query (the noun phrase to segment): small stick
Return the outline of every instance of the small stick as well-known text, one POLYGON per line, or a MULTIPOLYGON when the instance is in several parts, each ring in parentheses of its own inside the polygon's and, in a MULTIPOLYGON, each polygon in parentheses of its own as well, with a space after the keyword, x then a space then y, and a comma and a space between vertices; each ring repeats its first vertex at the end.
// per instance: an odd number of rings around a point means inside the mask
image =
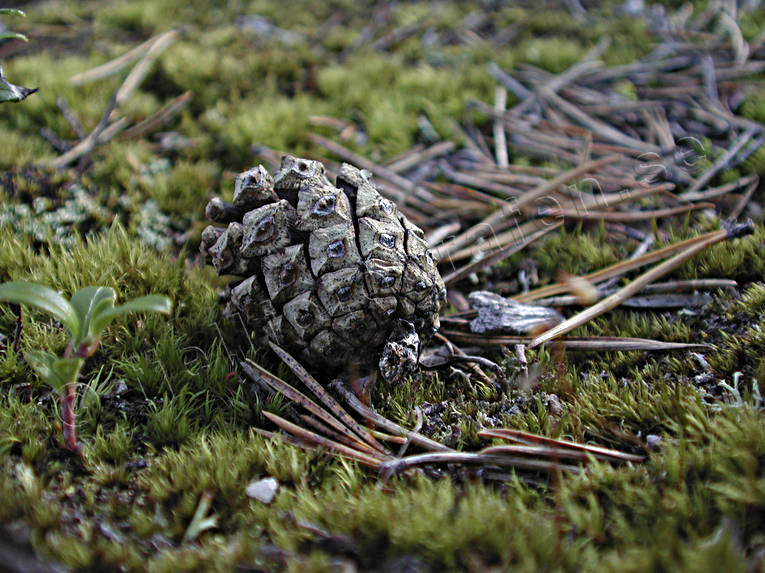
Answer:
MULTIPOLYGON (((687 291, 706 290, 710 290, 720 288, 734 288, 738 285, 736 281, 725 279, 694 279, 683 281, 669 281, 662 283, 656 283, 646 286, 639 294, 658 294, 675 293, 687 291)), ((543 306, 550 306, 554 307, 565 306, 569 306, 581 304, 581 298, 576 295, 563 295, 536 300, 535 304, 543 306)), ((606 289, 601 285, 598 289, 602 296, 608 296, 617 291, 614 288, 606 289)))
POLYGON ((127 51, 128 52, 112 60, 84 72, 74 75, 69 79, 69 83, 75 86, 101 79, 118 72, 121 69, 136 60, 157 41, 158 37, 156 36, 127 51))
POLYGON ((333 414, 343 423, 356 433, 361 439, 374 448, 383 453, 387 453, 385 447, 369 434, 368 430, 356 422, 330 394, 307 371, 298 361, 283 349, 269 340, 269 346, 279 357, 306 385, 333 414))
POLYGON ((307 424, 323 434, 327 437, 352 448, 362 450, 373 455, 378 455, 378 451, 366 444, 348 439, 345 435, 338 432, 332 429, 314 417, 306 414, 300 414, 300 419, 307 424))
POLYGON ((559 109, 565 114, 586 127, 603 139, 638 150, 644 153, 650 152, 657 153, 662 152, 659 147, 634 138, 626 135, 616 129, 612 126, 591 116, 574 105, 565 100, 548 88, 543 88, 540 92, 543 98, 559 109))
POLYGON ((519 242, 500 249, 486 256, 455 271, 444 277, 444 283, 448 286, 485 267, 493 265, 511 256, 546 234, 560 227, 563 223, 560 220, 547 227, 540 230, 519 242))
POLYGON ((534 219, 519 225, 518 224, 513 228, 499 233, 481 243, 475 245, 458 251, 447 258, 448 261, 453 262, 464 259, 491 249, 501 248, 511 243, 523 240, 527 233, 533 233, 555 223, 544 219, 534 219))
POLYGON ((420 150, 387 164, 386 168, 393 172, 398 173, 404 172, 414 167, 419 164, 431 159, 435 158, 450 152, 456 147, 455 141, 448 140, 437 143, 426 149, 420 150))
POLYGON ((730 218, 734 220, 738 218, 741 214, 748 203, 755 190, 756 190, 759 184, 759 177, 757 174, 753 174, 754 180, 749 185, 744 193, 741 197, 732 211, 731 210, 730 218))
POLYGON ((680 199, 685 199, 686 195, 690 195, 694 194, 711 180, 719 171, 725 167, 728 163, 741 149, 746 144, 752 139, 755 134, 754 129, 748 129, 736 139, 724 155, 717 159, 712 166, 703 173, 687 191, 679 195, 680 199))
POLYGON ((441 226, 433 230, 426 234, 425 239, 429 246, 435 246, 448 236, 452 235, 460 229, 461 225, 458 221, 455 221, 441 226))
POLYGON ((557 217, 568 218, 578 220, 598 220, 623 222, 640 221, 655 218, 663 218, 687 213, 693 211, 716 207, 713 203, 696 203, 689 205, 682 205, 677 207, 646 211, 615 212, 599 211, 581 211, 577 209, 571 209, 559 208, 554 210, 551 214, 557 217))
POLYGON ((504 197, 516 197, 521 195, 521 190, 503 184, 488 180, 484 180, 473 175, 453 170, 447 162, 442 160, 438 163, 441 171, 452 180, 461 184, 497 193, 504 197))
POLYGON ((134 137, 139 137, 170 121, 174 116, 184 109, 191 99, 191 91, 186 92, 175 98, 151 116, 145 119, 123 132, 119 138, 126 139, 134 137))
POLYGON ((617 461, 630 461, 639 462, 644 460, 644 457, 626 453, 607 448, 552 438, 538 434, 506 428, 484 429, 477 434, 481 437, 490 438, 499 438, 518 442, 529 445, 537 444, 541 444, 546 446, 590 453, 596 456, 617 461))
POLYGON ((349 457, 364 465, 376 469, 380 468, 385 458, 376 457, 323 437, 315 433, 305 429, 277 415, 267 412, 263 412, 264 416, 276 425, 302 440, 326 448, 331 452, 341 454, 349 457))
POLYGON ((467 354, 462 350, 454 345, 443 335, 437 333, 433 336, 444 343, 449 354, 448 360, 451 362, 464 362, 468 363, 470 369, 485 383, 491 383, 491 381, 479 367, 483 366, 493 371, 500 382, 506 382, 506 375, 499 365, 489 360, 479 356, 471 356, 467 354))
MULTIPOLYGON (((603 352, 622 351, 656 351, 689 350, 709 351, 713 348, 712 345, 699 343, 679 343, 631 337, 573 337, 555 342, 564 348, 573 350, 603 352)), ((475 334, 457 330, 443 328, 439 331, 454 341, 468 345, 483 347, 498 347, 527 344, 532 338, 523 336, 475 334)))
POLYGON ((89 134, 76 145, 66 152, 51 162, 51 166, 56 169, 61 169, 66 166, 91 152, 99 142, 99 137, 107 127, 110 117, 116 106, 117 93, 115 92, 108 102, 104 113, 98 123, 89 134))
MULTIPOLYGON (((342 423, 308 397, 266 370, 251 360, 247 359, 239 364, 248 376, 254 381, 261 379, 276 391, 281 393, 293 402, 299 404, 326 424, 345 435, 350 439, 360 441, 342 423)), ((385 451, 383 447, 381 451, 385 451)))
MULTIPOLYGON (((494 62, 490 62, 487 66, 488 73, 498 82, 503 85, 506 89, 511 91, 519 100, 525 100, 534 96, 533 92, 528 89, 521 83, 509 74, 503 70, 494 62)), ((504 105, 501 112, 504 114, 504 105)))
MULTIPOLYGON (((730 183, 713 188, 711 188, 703 192, 686 192, 681 195, 682 199, 689 201, 704 200, 708 200, 745 186, 749 185, 753 182, 757 183, 759 179, 758 174, 751 174, 730 183)), ((734 215, 732 218, 736 218, 734 215)))
POLYGON ((448 463, 494 465, 539 471, 555 471, 562 470, 577 473, 582 470, 578 466, 568 465, 542 460, 529 459, 521 457, 464 452, 447 452, 443 453, 430 453, 414 455, 399 459, 388 461, 381 464, 379 469, 383 479, 419 465, 432 464, 443 464, 448 463))
MULTIPOLYGON (((621 276, 635 269, 661 260, 672 254, 717 235, 721 231, 715 231, 691 238, 653 251, 633 260, 622 261, 581 277, 594 285, 610 278, 621 276)), ((511 297, 518 302, 527 302, 546 297, 569 292, 569 284, 564 282, 550 285, 511 297)))
POLYGON ((59 96, 56 101, 57 105, 68 123, 77 137, 80 140, 86 137, 86 133, 79 119, 63 97, 59 96))
POLYGON ((160 56, 162 52, 179 38, 181 34, 181 30, 175 29, 167 32, 159 36, 154 40, 149 48, 134 67, 125 79, 117 94, 117 104, 122 103, 128 99, 133 92, 144 79, 154 61, 160 56))
MULTIPOLYGON (((597 194, 583 201, 577 205, 575 210, 586 213, 591 209, 595 208, 602 209, 609 208, 624 202, 637 199, 654 194, 666 192, 674 188, 674 184, 670 183, 665 183, 654 186, 633 188, 631 191, 622 191, 617 193, 601 194, 597 194)), ((540 210, 539 215, 553 217, 564 217, 563 213, 572 209, 568 208, 552 208, 540 210)))
POLYGON ((500 117, 505 111, 507 99, 507 90, 503 87, 497 87, 495 91, 495 103, 494 108, 497 118, 494 122, 493 129, 496 161, 498 166, 503 169, 507 167, 509 163, 507 149, 507 144, 505 134, 504 124, 500 117))
POLYGON ((346 389, 341 381, 335 381, 330 384, 330 388, 342 397, 346 404, 359 414, 387 432, 396 435, 406 436, 413 444, 430 451, 442 451, 447 452, 455 450, 438 442, 432 440, 418 433, 410 431, 391 421, 385 418, 372 409, 365 405, 352 393, 346 389))

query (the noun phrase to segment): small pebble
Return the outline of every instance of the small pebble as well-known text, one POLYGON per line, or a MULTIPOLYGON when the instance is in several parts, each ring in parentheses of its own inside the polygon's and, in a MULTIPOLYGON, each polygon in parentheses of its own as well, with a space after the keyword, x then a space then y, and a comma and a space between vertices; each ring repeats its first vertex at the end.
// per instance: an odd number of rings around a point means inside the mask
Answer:
POLYGON ((279 487, 278 481, 273 476, 249 483, 246 489, 247 496, 262 502, 269 505, 273 500, 279 487))
POLYGON ((648 434, 646 437, 647 446, 649 450, 655 451, 659 450, 662 443, 662 439, 661 436, 653 434, 648 434))

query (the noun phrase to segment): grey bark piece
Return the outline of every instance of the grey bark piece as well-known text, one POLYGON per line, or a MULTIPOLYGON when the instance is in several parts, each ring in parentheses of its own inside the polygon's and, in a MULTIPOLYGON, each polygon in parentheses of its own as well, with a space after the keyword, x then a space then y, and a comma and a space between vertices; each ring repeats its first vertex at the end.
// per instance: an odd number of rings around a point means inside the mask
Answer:
POLYGON ((470 322, 470 328, 473 333, 481 333, 503 331, 526 334, 544 327, 548 328, 563 321, 563 316, 555 310, 550 308, 519 303, 487 291, 475 291, 468 296, 472 307, 478 312, 478 317, 470 322))

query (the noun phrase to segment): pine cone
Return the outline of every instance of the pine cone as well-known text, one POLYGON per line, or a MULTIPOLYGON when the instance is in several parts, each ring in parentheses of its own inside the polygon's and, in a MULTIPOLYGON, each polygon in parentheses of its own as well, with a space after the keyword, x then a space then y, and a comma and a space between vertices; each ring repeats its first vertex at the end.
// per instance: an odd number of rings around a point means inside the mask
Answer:
POLYGON ((445 288, 420 228, 414 225, 371 185, 368 173, 343 163, 335 186, 330 183, 320 162, 284 155, 280 170, 274 180, 261 165, 237 176, 232 205, 214 197, 205 209, 209 219, 228 227, 208 226, 203 232, 201 250, 219 274, 238 275, 245 279, 231 283, 230 298, 225 313, 230 319, 242 319, 259 341, 267 338, 290 350, 314 369, 336 370, 354 363, 364 367, 379 361, 388 337, 402 331, 401 323, 410 323, 418 336, 428 338, 439 326, 439 312, 445 297, 445 288))

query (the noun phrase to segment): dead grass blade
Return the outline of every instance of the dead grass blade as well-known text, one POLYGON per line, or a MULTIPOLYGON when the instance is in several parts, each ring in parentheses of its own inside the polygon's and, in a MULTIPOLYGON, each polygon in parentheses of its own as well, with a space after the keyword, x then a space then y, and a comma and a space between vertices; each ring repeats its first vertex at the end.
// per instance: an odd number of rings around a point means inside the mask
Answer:
POLYGON ((107 104, 105 111, 100 120, 90 133, 75 146, 52 161, 51 166, 55 169, 61 169, 88 154, 99 144, 103 142, 103 133, 109 125, 109 120, 116 106, 117 100, 117 93, 116 91, 107 104))
POLYGON ((562 225, 562 221, 558 221, 547 227, 531 235, 519 243, 513 244, 496 251, 447 275, 443 280, 447 286, 460 280, 473 273, 477 272, 482 269, 495 264, 509 257, 518 252, 548 233, 558 228, 562 225))
POLYGON ((555 209, 551 214, 558 217, 567 218, 577 220, 597 220, 623 222, 631 222, 670 217, 685 214, 694 211, 712 208, 716 206, 712 203, 693 203, 695 204, 681 205, 676 207, 644 211, 618 212, 600 211, 581 211, 578 209, 569 209, 563 208, 555 209))
MULTIPOLYGON (((709 344, 697 343, 686 343, 668 342, 650 339, 626 337, 572 337, 556 342, 565 348, 571 350, 604 352, 609 351, 659 351, 682 350, 697 350, 702 351, 709 350, 713 347, 709 344)), ((462 331, 443 328, 441 332, 451 340, 466 346, 491 347, 511 346, 518 344, 526 344, 532 341, 531 337, 500 335, 475 334, 462 331)))
POLYGON ((263 412, 264 416, 279 427, 288 432, 299 439, 304 441, 311 445, 319 446, 327 449, 332 453, 340 454, 355 460, 364 465, 376 469, 380 468, 385 459, 383 456, 377 457, 363 452, 323 437, 315 433, 305 429, 275 414, 268 412, 263 412))
POLYGON ((443 453, 429 453, 413 455, 398 459, 386 461, 380 465, 380 471, 382 479, 387 479, 391 476, 402 472, 417 466, 431 464, 478 464, 484 466, 512 467, 518 469, 553 472, 558 471, 565 471, 576 473, 581 472, 581 467, 572 465, 562 464, 556 461, 541 460, 524 457, 466 452, 445 452, 443 453))
POLYGON ((181 36, 182 32, 180 29, 173 29, 157 37, 125 79, 117 93, 116 101, 117 105, 127 100, 143 80, 156 60, 162 53, 167 48, 181 36))
POLYGON ((499 428, 495 429, 489 429, 478 432, 478 436, 486 438, 498 438, 521 443, 528 445, 542 445, 558 449, 586 452, 595 456, 612 461, 627 462, 639 462, 644 460, 644 456, 639 456, 597 446, 593 446, 570 441, 557 439, 520 430, 504 428, 499 428))
POLYGON ((185 108, 190 101, 192 96, 191 92, 187 91, 171 101, 155 113, 142 121, 126 130, 120 135, 120 139, 125 139, 142 136, 168 122, 176 115, 185 108))
POLYGON ((520 214, 522 208, 544 195, 554 191, 560 186, 575 180, 587 173, 619 160, 619 156, 614 155, 595 160, 586 162, 575 168, 565 172, 525 193, 520 197, 509 202, 503 207, 450 241, 441 245, 433 250, 437 260, 441 260, 463 246, 498 230, 503 220, 512 215, 520 214))
POLYGON ((380 415, 372 409, 363 404, 356 396, 349 391, 338 381, 330 383, 330 387, 345 400, 349 407, 374 425, 389 433, 396 435, 404 436, 413 444, 426 450, 433 451, 449 452, 455 450, 418 433, 410 431, 380 415))
MULTIPOLYGON (((693 245, 704 242, 714 236, 718 236, 721 231, 713 231, 658 249, 634 259, 623 261, 581 277, 591 283, 596 284, 609 279, 622 276, 630 271, 666 258, 672 254, 683 250, 693 245)), ((570 281, 549 285, 512 297, 516 302, 527 302, 559 294, 570 292, 570 281)))
POLYGON ((385 165, 391 172, 400 173, 407 171, 424 162, 441 156, 454 150, 457 147, 454 141, 449 140, 436 143, 429 147, 420 151, 413 153, 385 165))
POLYGON ((316 417, 354 442, 364 443, 357 436, 338 420, 312 400, 279 378, 269 372, 251 360, 247 359, 240 364, 247 375, 254 381, 262 380, 271 387, 274 391, 282 393, 286 397, 293 402, 300 405, 316 417))
POLYGON ((311 376, 303 366, 288 353, 270 340, 269 344, 272 349, 279 357, 331 412, 344 424, 354 432, 363 440, 373 448, 383 453, 387 453, 385 447, 381 444, 364 428, 354 420, 334 398, 325 389, 316 379, 311 376))
MULTIPOLYGON (((164 35, 160 35, 149 39, 120 56, 96 67, 81 73, 76 74, 69 79, 70 84, 76 86, 102 79, 118 72, 123 68, 129 65, 140 58, 152 45, 160 39, 164 35)), ((169 35, 172 31, 164 33, 169 35)))

